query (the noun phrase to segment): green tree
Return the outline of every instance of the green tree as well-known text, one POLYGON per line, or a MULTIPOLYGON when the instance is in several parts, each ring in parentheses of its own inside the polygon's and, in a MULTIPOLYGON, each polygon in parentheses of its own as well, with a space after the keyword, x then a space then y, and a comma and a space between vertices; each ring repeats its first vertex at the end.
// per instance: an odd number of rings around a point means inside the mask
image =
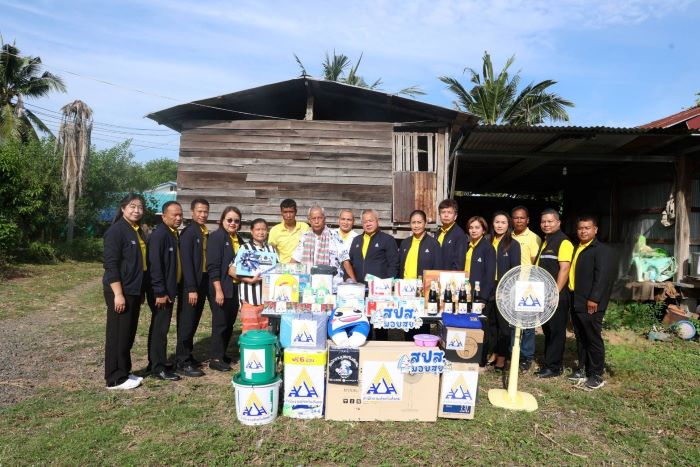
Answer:
POLYGON ((457 108, 471 113, 479 117, 484 124, 538 125, 547 121, 569 121, 569 116, 565 107, 574 107, 573 103, 548 90, 557 81, 547 80, 525 86, 522 90, 518 91, 521 79, 519 71, 511 76, 508 71, 514 60, 515 56, 510 57, 501 71, 495 76, 490 55, 486 51, 483 57, 482 71, 481 75, 471 68, 464 68, 469 73, 472 86, 469 91, 455 78, 444 76, 438 77, 458 97, 454 103, 457 108))
POLYGON ((61 78, 47 71, 40 72, 41 62, 40 57, 20 56, 20 50, 13 44, 3 44, 0 50, 0 140, 11 139, 20 139, 24 141, 31 139, 37 139, 37 130, 50 134, 48 127, 30 110, 24 108, 24 99, 29 98, 36 98, 46 96, 52 91, 66 92, 66 88, 61 78))
POLYGON ((146 162, 143 166, 143 179, 145 183, 144 189, 148 189, 165 182, 172 181, 176 181, 177 177, 177 161, 166 158, 158 158, 146 162))
MULTIPOLYGON (((370 84, 361 76, 357 72, 363 56, 362 52, 357 62, 353 65, 349 57, 343 54, 337 54, 334 49, 332 56, 327 52, 322 63, 323 79, 330 81, 334 81, 369 89, 380 90, 379 86, 383 83, 380 77, 371 84, 370 84)), ((412 86, 400 90, 398 94, 413 96, 426 94, 417 86, 412 86)), ((294 54, 295 59, 300 69, 301 77, 311 76, 308 72, 298 56, 294 54)))
POLYGON ((62 149, 62 178, 64 194, 68 197, 68 207, 66 240, 70 243, 73 239, 75 220, 75 207, 76 199, 82 195, 83 182, 84 174, 90 152, 90 145, 92 126, 92 111, 89 106, 80 100, 76 100, 62 107, 62 117, 56 147, 62 149))

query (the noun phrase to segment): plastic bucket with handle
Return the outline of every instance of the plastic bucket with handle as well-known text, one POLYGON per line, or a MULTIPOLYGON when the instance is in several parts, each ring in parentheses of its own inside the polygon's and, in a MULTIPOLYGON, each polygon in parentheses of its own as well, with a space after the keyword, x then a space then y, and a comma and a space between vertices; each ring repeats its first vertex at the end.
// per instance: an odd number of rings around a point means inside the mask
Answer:
POLYGON ((241 374, 238 374, 233 377, 232 382, 235 394, 236 414, 240 423, 246 425, 262 425, 272 423, 277 417, 279 405, 279 394, 281 382, 281 378, 278 377, 268 384, 258 385, 254 385, 244 382, 241 378, 241 374))
POLYGON ((258 385, 271 383, 277 376, 277 359, 279 352, 279 346, 277 337, 268 331, 258 330, 252 330, 240 336, 239 341, 240 352, 241 382, 248 384, 258 385))

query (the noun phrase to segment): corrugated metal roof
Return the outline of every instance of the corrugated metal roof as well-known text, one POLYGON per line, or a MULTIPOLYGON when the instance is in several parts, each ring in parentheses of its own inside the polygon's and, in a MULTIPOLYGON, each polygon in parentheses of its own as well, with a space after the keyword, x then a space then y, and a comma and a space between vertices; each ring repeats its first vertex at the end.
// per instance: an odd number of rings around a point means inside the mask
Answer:
POLYGON ((700 128, 700 122, 697 117, 700 117, 700 106, 697 106, 651 122, 640 126, 640 128, 668 128, 679 124, 686 123, 685 128, 696 129, 700 128))
POLYGON ((467 127, 475 125, 478 119, 471 114, 426 103, 384 92, 335 82, 305 77, 280 82, 179 105, 146 115, 151 119, 176 131, 180 131, 185 120, 302 119, 306 115, 307 97, 313 97, 313 111, 315 120, 361 121, 376 121, 400 123, 411 122, 443 122, 451 125, 455 123, 467 127))

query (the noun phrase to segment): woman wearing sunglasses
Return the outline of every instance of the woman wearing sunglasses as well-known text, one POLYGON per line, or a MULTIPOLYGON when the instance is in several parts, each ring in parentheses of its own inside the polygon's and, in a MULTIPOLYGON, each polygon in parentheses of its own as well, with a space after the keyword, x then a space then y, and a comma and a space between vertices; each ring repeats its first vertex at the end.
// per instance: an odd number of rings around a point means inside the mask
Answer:
POLYGON ((211 304, 212 316, 212 332, 209 368, 218 371, 231 371, 231 359, 225 355, 226 350, 230 341, 239 306, 238 288, 234 283, 233 279, 228 273, 228 266, 233 260, 243 242, 238 233, 241 222, 241 213, 239 209, 229 205, 223 211, 219 223, 221 227, 209 235, 206 258, 207 270, 210 280, 210 296, 214 295, 215 299, 211 304))

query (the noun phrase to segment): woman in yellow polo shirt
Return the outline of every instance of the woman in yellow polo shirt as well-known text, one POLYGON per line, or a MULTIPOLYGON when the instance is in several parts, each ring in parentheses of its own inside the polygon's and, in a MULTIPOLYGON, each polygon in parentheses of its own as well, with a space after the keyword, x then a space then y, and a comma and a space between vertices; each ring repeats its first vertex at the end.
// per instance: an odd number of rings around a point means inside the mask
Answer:
MULTIPOLYGON (((469 279, 473 293, 473 299, 472 312, 478 312, 479 308, 483 316, 482 323, 484 327, 485 341, 490 334, 488 322, 486 318, 491 312, 493 302, 489 300, 495 287, 496 267, 496 253, 486 233, 488 228, 486 220, 479 216, 473 216, 467 222, 469 242, 465 260, 465 271, 469 279)), ((480 366, 486 366, 488 342, 485 342, 484 350, 480 366)))
MULTIPOLYGON (((410 223, 412 235, 401 242, 399 249, 399 277, 403 279, 416 279, 423 275, 423 270, 437 270, 442 269, 441 262, 440 246, 436 239, 426 233, 427 217, 424 211, 420 210, 414 210, 410 216, 410 223)), ((412 340, 414 335, 420 333, 430 333, 430 323, 425 323, 418 329, 407 332, 405 336, 406 340, 412 340)))
MULTIPOLYGON (((512 220, 506 212, 498 211, 493 216, 491 228, 491 242, 496 253, 496 285, 507 271, 521 264, 521 256, 520 243, 512 237, 512 220)), ((495 287, 489 300, 489 313, 488 317, 490 334, 488 340, 492 345, 494 355, 493 359, 496 370, 504 370, 507 359, 510 353, 510 341, 511 329, 508 323, 498 310, 495 300, 495 287)))
POLYGON ((403 240, 399 249, 400 262, 399 277, 405 279, 415 279, 422 276, 424 270, 430 270, 441 269, 440 256, 439 251, 440 247, 436 239, 426 233, 427 217, 424 211, 420 210, 415 210, 411 213, 410 220, 411 230, 413 235, 403 240))

